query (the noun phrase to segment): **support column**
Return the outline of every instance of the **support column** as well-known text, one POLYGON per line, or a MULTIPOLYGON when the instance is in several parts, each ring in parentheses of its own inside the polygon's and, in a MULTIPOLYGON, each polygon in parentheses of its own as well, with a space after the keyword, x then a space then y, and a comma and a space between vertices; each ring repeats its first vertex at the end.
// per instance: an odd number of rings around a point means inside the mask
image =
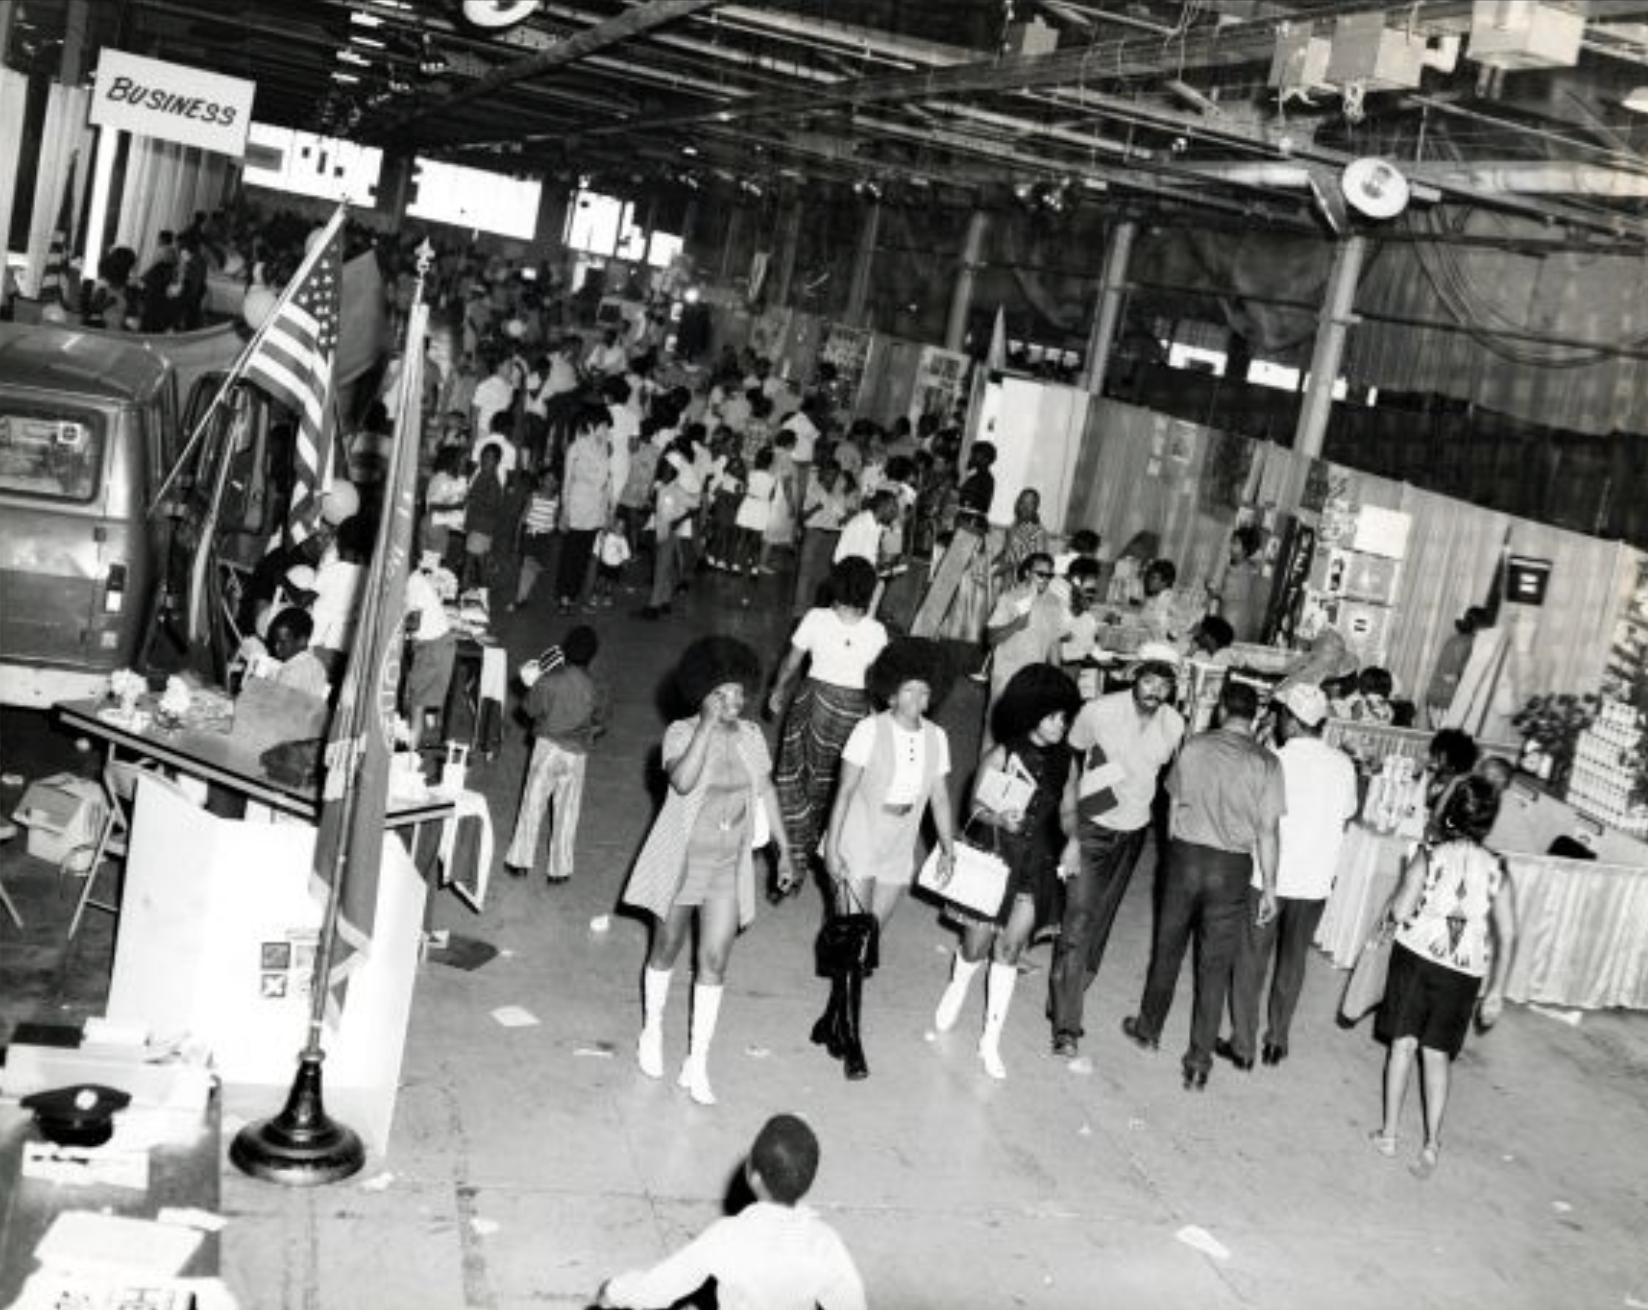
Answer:
POLYGON ((1336 248, 1316 335, 1311 364, 1293 444, 1295 453, 1311 458, 1320 458, 1331 409, 1333 388, 1339 373, 1365 251, 1365 238, 1354 235, 1343 239, 1336 248))
POLYGON ((733 202, 728 212, 722 248, 718 280, 723 286, 731 279, 735 249, 740 239, 744 210, 742 205, 733 202))
POLYGON ((88 0, 70 0, 66 13, 63 43, 58 81, 65 86, 78 86, 83 79, 89 20, 88 0))
POLYGON ((952 293, 946 331, 945 348, 952 351, 961 351, 964 345, 967 325, 971 312, 976 272, 981 263, 983 248, 989 224, 989 212, 981 208, 975 208, 970 216, 957 277, 952 293))
POLYGON ((1092 396, 1101 394, 1118 331, 1127 288, 1128 268, 1138 229, 1137 221, 1127 220, 1117 224, 1108 244, 1095 304, 1094 320, 1087 344, 1082 381, 1083 388, 1092 396))
POLYGON ((3 64, 4 53, 8 51, 15 18, 19 7, 18 0, 0 0, 0 64, 3 64))
POLYGON ((780 224, 779 250, 773 285, 773 293, 767 302, 777 308, 787 307, 790 301, 794 272, 798 251, 802 212, 802 204, 799 196, 792 194, 786 200, 780 224))
POLYGON ((415 165, 413 156, 409 153, 397 151, 383 153, 374 208, 388 218, 391 232, 400 232, 406 216, 415 165))
POLYGON ((868 202, 862 223, 851 279, 845 319, 850 326, 863 327, 865 323, 870 280, 879 230, 881 204, 879 196, 874 196, 868 202))

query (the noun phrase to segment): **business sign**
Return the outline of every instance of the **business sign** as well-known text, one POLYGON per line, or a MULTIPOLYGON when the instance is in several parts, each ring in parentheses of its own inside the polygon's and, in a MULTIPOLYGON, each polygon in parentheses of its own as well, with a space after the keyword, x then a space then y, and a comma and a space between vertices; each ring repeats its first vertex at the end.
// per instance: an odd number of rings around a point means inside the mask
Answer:
POLYGON ((256 83, 106 48, 100 54, 89 119, 94 124, 238 157, 244 154, 256 83))

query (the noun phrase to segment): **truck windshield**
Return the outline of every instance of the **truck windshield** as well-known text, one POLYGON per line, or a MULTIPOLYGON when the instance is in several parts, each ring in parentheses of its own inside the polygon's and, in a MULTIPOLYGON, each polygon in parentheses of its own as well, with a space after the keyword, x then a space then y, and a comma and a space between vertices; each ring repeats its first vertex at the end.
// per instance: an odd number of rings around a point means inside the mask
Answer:
POLYGON ((52 500, 90 502, 100 490, 103 457, 103 422, 96 412, 38 405, 0 396, 0 493, 52 500))

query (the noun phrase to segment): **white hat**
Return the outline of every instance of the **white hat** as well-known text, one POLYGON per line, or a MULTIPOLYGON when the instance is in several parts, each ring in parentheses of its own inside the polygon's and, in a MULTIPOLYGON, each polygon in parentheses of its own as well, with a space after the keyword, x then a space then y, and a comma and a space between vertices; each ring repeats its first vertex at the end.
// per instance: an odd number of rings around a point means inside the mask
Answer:
POLYGON ((1328 715, 1328 699, 1319 686, 1308 683, 1296 683, 1279 690, 1275 699, 1286 708, 1306 727, 1314 727, 1322 723, 1328 715))
POLYGON ((290 588, 301 591, 312 592, 316 591, 317 577, 314 567, 304 564, 297 564, 289 568, 284 575, 285 582, 290 588))

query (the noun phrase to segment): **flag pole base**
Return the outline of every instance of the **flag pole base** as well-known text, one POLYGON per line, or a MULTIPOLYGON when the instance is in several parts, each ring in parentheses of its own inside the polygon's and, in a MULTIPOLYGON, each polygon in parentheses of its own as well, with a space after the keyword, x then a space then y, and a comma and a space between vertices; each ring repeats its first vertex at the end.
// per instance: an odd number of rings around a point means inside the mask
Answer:
POLYGON ((327 1116, 322 1100, 321 1053, 307 1050, 300 1055, 299 1067, 286 1103, 279 1115, 247 1125, 236 1135, 229 1153, 231 1161, 243 1172, 255 1178, 294 1187, 317 1186, 346 1179, 361 1171, 365 1162, 365 1149, 359 1134, 327 1116))

